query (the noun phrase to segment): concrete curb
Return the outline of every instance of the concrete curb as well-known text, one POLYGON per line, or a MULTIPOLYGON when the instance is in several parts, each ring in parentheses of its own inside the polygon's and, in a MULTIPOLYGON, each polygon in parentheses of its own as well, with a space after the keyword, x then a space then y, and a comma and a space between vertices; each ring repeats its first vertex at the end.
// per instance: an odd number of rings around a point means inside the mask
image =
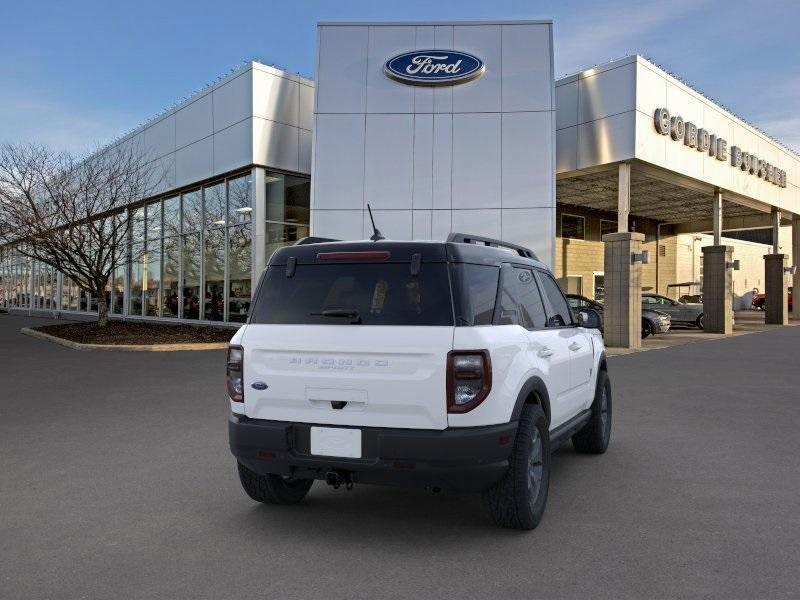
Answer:
POLYGON ((88 351, 117 351, 140 352, 160 352, 216 350, 228 348, 228 342, 204 343, 186 343, 141 345, 87 344, 75 342, 61 338, 30 328, 20 328, 20 333, 64 346, 75 350, 88 351))

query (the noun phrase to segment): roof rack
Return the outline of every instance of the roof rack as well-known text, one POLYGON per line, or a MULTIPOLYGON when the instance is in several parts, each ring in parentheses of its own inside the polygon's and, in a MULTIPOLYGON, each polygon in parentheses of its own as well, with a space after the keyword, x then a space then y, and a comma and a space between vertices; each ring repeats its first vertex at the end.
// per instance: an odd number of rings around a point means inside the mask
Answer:
POLYGON ((446 242, 459 243, 463 243, 488 246, 491 247, 503 248, 511 250, 523 257, 538 260, 538 258, 532 250, 518 245, 491 238, 461 233, 450 233, 446 242))
POLYGON ((330 238, 319 237, 311 236, 307 236, 309 237, 304 237, 296 241, 293 245, 304 245, 317 243, 332 242, 342 241, 341 240, 330 238))

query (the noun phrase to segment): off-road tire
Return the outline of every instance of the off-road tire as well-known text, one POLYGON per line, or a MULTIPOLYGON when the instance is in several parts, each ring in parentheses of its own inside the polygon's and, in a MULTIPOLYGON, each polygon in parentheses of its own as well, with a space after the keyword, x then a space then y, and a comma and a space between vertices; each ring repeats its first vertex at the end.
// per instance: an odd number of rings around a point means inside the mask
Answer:
POLYGON ((501 480, 484 493, 484 502, 496 524, 503 527, 526 530, 534 529, 539 523, 544 513, 548 494, 551 464, 549 434, 545 414, 539 406, 534 404, 526 404, 522 411, 510 460, 509 470, 501 480), (539 474, 538 486, 534 481, 533 473, 539 474))
POLYGON ((261 475, 252 471, 240 463, 237 463, 239 477, 242 487, 249 497, 256 501, 269 504, 286 505, 298 503, 305 497, 313 484, 313 480, 308 479, 286 479, 278 475, 271 474, 261 475))
POLYGON ((591 417, 584 427, 572 436, 573 447, 579 452, 591 454, 603 454, 607 449, 610 441, 612 416, 612 404, 610 380, 605 370, 599 370, 595 397, 591 407, 591 417))

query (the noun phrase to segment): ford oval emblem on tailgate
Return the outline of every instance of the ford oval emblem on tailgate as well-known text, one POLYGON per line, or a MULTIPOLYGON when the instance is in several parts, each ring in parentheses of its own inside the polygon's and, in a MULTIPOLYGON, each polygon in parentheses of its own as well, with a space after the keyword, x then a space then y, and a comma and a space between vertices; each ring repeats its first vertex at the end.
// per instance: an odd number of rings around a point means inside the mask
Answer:
POLYGON ((268 388, 268 386, 265 382, 257 381, 253 383, 252 382, 251 386, 253 389, 260 390, 264 390, 268 388))

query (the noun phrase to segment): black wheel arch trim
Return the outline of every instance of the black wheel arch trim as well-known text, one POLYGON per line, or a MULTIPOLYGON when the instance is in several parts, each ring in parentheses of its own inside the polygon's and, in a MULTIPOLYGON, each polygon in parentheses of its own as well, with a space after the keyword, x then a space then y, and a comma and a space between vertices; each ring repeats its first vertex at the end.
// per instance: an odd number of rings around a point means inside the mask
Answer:
POLYGON ((538 396, 539 402, 545 415, 548 427, 550 423, 550 402, 548 390, 543 380, 537 376, 533 376, 524 383, 517 397, 510 421, 515 421, 519 420, 524 406, 534 394, 538 396))

